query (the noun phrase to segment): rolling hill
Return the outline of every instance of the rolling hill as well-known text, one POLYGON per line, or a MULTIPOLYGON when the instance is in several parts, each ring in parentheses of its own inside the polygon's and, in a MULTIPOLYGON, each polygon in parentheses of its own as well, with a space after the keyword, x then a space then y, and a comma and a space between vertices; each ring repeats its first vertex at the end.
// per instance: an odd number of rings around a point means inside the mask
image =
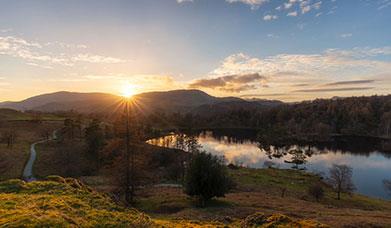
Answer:
MULTIPOLYGON (((234 97, 215 97, 199 90, 175 90, 163 92, 152 92, 137 94, 133 98, 138 107, 145 113, 158 110, 166 112, 189 112, 196 111, 197 114, 208 113, 211 109, 225 111, 229 108, 253 108, 274 106, 283 103, 278 101, 247 101, 243 99, 234 97)), ((60 91, 60 92, 40 95, 16 102, 6 102, 0 103, 0 108, 7 108, 22 111, 30 110, 37 111, 47 112, 68 111, 72 110, 83 113, 102 113, 111 112, 123 102, 123 97, 105 93, 81 93, 60 91)))
POLYGON ((17 179, 0 182, 0 226, 3 227, 114 227, 138 227, 142 228, 179 227, 187 228, 210 227, 329 227, 315 221, 307 220, 296 221, 287 216, 278 214, 267 216, 262 213, 258 213, 249 216, 243 220, 235 220, 227 224, 216 222, 208 222, 184 220, 155 219, 147 215, 132 208, 126 208, 119 205, 106 195, 95 191, 76 179, 68 178, 64 178, 57 176, 50 176, 44 181, 37 181, 28 183, 17 179))

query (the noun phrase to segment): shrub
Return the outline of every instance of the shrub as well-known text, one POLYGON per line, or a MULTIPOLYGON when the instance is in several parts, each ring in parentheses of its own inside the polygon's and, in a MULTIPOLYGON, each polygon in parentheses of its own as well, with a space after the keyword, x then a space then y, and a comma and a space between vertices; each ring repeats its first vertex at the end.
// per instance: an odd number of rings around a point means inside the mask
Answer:
POLYGON ((316 184, 315 184, 309 187, 308 190, 309 195, 313 196, 316 200, 317 201, 318 201, 324 197, 324 190, 322 186, 318 183, 316 184))
POLYGON ((232 186, 232 183, 228 176, 227 170, 222 159, 218 157, 204 152, 200 152, 193 155, 191 160, 187 169, 185 180, 185 193, 190 196, 194 196, 198 197, 201 206, 205 206, 205 202, 215 197, 224 197, 225 193, 229 191, 232 186))

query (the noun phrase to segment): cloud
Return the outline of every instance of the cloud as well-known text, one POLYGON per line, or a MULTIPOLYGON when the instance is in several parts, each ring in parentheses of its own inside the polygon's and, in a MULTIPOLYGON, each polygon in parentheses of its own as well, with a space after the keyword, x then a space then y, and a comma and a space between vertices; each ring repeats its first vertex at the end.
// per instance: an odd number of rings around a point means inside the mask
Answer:
POLYGON ((334 49, 330 49, 326 50, 326 54, 331 55, 344 57, 359 58, 365 58, 378 56, 382 56, 391 55, 391 46, 386 46, 384 47, 378 48, 362 47, 358 47, 348 50, 334 49))
POLYGON ((72 57, 72 61, 75 62, 81 62, 98 63, 123 63, 127 61, 118 58, 102 56, 98 55, 94 55, 90 54, 86 53, 88 54, 79 54, 76 56, 72 57))
POLYGON ((345 34, 341 34, 340 37, 343 38, 348 38, 353 36, 353 34, 351 33, 343 33, 345 34))
MULTIPOLYGON (((291 12, 286 13, 286 16, 293 17, 299 16, 299 11, 301 14, 305 14, 313 10, 319 10, 322 5, 322 1, 317 1, 315 2, 311 0, 288 0, 280 5, 275 6, 271 4, 275 1, 267 0, 225 0, 225 2, 230 3, 240 3, 245 4, 250 6, 252 10, 256 10, 263 5, 268 5, 273 7, 269 14, 264 16, 263 18, 265 21, 269 21, 278 19, 278 15, 274 14, 273 15, 273 11, 284 11, 291 10, 291 12), (293 11, 292 8, 298 9, 293 11)), ((176 0, 178 4, 186 2, 194 2, 194 0, 176 0)), ((321 12, 316 14, 317 17, 321 15, 321 12)), ((384 1, 390 1, 386 0, 384 1)), ((334 2, 336 1, 331 1, 334 2)))
POLYGON ((375 80, 354 80, 350 81, 343 81, 328 83, 324 85, 327 86, 334 86, 345 85, 349 85, 366 84, 370 84, 375 82, 375 80))
POLYGON ((263 20, 268 21, 274 20, 278 19, 278 16, 276 15, 265 15, 263 18, 263 20))
POLYGON ((296 92, 311 93, 320 92, 333 92, 350 91, 357 91, 370 90, 376 88, 374 87, 347 87, 345 88, 334 88, 316 89, 310 89, 296 90, 292 92, 296 92))
POLYGON ((312 5, 310 0, 303 0, 301 1, 300 2, 300 6, 302 15, 303 14, 305 14, 309 12, 314 9, 317 10, 319 10, 321 7, 322 1, 319 1, 313 4, 312 5))
POLYGON ((287 95, 287 93, 269 93, 265 94, 251 94, 241 95, 240 97, 244 98, 248 98, 248 97, 252 98, 257 97, 279 97, 287 95))
POLYGON ((378 74, 391 72, 391 62, 377 60, 373 60, 372 57, 391 55, 391 51, 390 47, 382 47, 380 48, 356 48, 347 50, 335 49, 329 49, 319 54, 282 54, 261 58, 251 57, 243 53, 234 54, 227 57, 222 61, 221 65, 211 72, 212 75, 220 75, 241 74, 252 73, 256 72, 262 75, 270 75, 282 72, 300 72, 300 74, 324 76, 325 75, 334 75, 334 77, 343 76, 347 74, 354 75, 351 73, 356 73, 357 78, 361 75, 366 75, 370 72, 378 74))
MULTIPOLYGON (((369 89, 376 88, 383 91, 391 91, 391 85, 384 82, 381 86, 377 81, 382 80, 390 81, 389 74, 391 71, 391 62, 378 57, 391 55, 389 47, 370 48, 364 47, 365 48, 341 49, 329 49, 317 54, 283 54, 268 56, 262 58, 249 56, 243 53, 239 53, 231 55, 222 60, 219 66, 209 73, 209 81, 197 81, 201 85, 204 83, 214 85, 207 87, 222 95, 229 95, 229 93, 223 93, 220 87, 225 88, 226 86, 224 76, 229 75, 243 75, 256 73, 265 77, 264 82, 261 86, 249 87, 245 89, 240 88, 236 91, 245 92, 251 94, 281 94, 287 91, 292 91, 292 96, 286 96, 287 100, 303 99, 303 95, 299 95, 300 91, 302 93, 318 92, 320 97, 322 92, 364 91, 362 90, 375 91, 369 89), (365 85, 370 83, 372 87, 354 87, 357 85, 365 85), (306 91, 302 90, 294 90, 298 87, 306 87, 306 91), (382 74, 384 79, 379 78, 382 74)), ((314 95, 310 95, 305 98, 311 99, 314 95)))
POLYGON ((378 10, 381 10, 391 6, 391 0, 382 0, 378 2, 379 5, 378 10))
POLYGON ((271 33, 267 34, 267 37, 270 38, 279 38, 279 36, 275 34, 271 33))
POLYGON ((106 64, 123 63, 127 61, 113 57, 94 54, 86 52, 82 53, 78 52, 74 53, 74 49, 83 49, 88 48, 84 45, 72 45, 59 42, 51 42, 46 44, 42 44, 34 41, 29 41, 19 37, 11 36, 6 36, 4 37, 0 36, 0 55, 13 57, 25 60, 28 65, 50 69, 53 65, 72 66, 78 63, 93 63, 106 64), (52 45, 62 49, 60 52, 56 51, 58 53, 52 53, 53 50, 52 45))
MULTIPOLYGON (((269 1, 270 0, 225 0, 225 2, 230 3, 242 3, 251 6, 251 10, 252 9, 254 10, 259 8, 260 6, 269 1)), ((178 4, 182 3, 187 2, 192 2, 195 0, 176 0, 178 4)))
POLYGON ((237 3, 237 2, 246 4, 251 6, 252 9, 256 9, 263 4, 269 1, 270 0, 226 0, 226 2, 231 3, 237 3))
POLYGON ((294 12, 290 12, 286 15, 289 16, 295 17, 298 16, 298 15, 297 11, 292 11, 294 12))
POLYGON ((189 88, 198 88, 217 89, 222 91, 231 92, 238 92, 256 89, 258 88, 267 86, 265 77, 257 73, 252 73, 254 74, 232 75, 224 76, 215 78, 199 79, 189 84, 189 88))

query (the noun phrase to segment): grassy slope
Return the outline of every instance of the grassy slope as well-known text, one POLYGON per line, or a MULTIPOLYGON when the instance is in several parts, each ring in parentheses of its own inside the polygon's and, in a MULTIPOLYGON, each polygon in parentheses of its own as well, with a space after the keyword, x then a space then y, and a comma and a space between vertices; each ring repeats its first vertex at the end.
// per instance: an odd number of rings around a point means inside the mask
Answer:
POLYGON ((319 221, 332 227, 357 226, 367 227, 374 226, 391 226, 391 202, 371 198, 356 194, 352 196, 342 194, 342 200, 338 201, 334 192, 324 184, 326 197, 319 202, 308 195, 307 188, 311 185, 320 181, 320 177, 300 171, 272 169, 253 169, 242 168, 235 170, 230 170, 231 175, 237 184, 236 188, 224 198, 212 201, 207 209, 194 207, 191 199, 184 195, 180 188, 155 187, 141 192, 137 208, 151 214, 155 217, 172 218, 178 217, 186 219, 196 219, 206 221, 211 221, 215 220, 222 221, 240 219, 259 211, 269 214, 285 214, 296 219, 307 219, 319 221), (287 188, 285 197, 281 197, 281 188, 287 188))
POLYGON ((48 178, 48 181, 42 181, 27 183, 16 179, 7 181, 0 183, 0 226, 17 227, 28 225, 32 227, 132 227, 240 227, 254 227, 258 224, 264 224, 258 227, 268 227, 274 225, 279 225, 274 227, 288 227, 300 225, 304 227, 321 227, 319 223, 305 220, 297 221, 283 215, 278 215, 266 216, 262 214, 256 214, 243 221, 234 221, 229 224, 224 224, 217 222, 205 222, 182 220, 161 220, 152 219, 146 215, 133 209, 129 209, 119 206, 114 203, 106 196, 99 193, 95 192, 75 179, 52 176, 48 178))

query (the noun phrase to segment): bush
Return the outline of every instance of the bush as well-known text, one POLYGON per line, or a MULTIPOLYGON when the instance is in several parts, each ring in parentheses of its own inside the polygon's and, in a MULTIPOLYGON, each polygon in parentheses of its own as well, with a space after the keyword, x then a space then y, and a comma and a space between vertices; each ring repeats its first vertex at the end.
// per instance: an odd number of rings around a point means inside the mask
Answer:
POLYGON ((318 201, 324 197, 324 190, 322 186, 318 183, 316 184, 315 184, 309 187, 308 191, 309 195, 313 196, 316 200, 317 201, 318 201))
POLYGON ((185 193, 190 196, 194 196, 198 197, 201 206, 205 206, 205 202, 215 197, 223 197, 230 190, 232 186, 232 182, 228 176, 226 168, 222 159, 218 157, 204 152, 200 152, 193 155, 191 160, 187 169, 185 180, 185 193))

